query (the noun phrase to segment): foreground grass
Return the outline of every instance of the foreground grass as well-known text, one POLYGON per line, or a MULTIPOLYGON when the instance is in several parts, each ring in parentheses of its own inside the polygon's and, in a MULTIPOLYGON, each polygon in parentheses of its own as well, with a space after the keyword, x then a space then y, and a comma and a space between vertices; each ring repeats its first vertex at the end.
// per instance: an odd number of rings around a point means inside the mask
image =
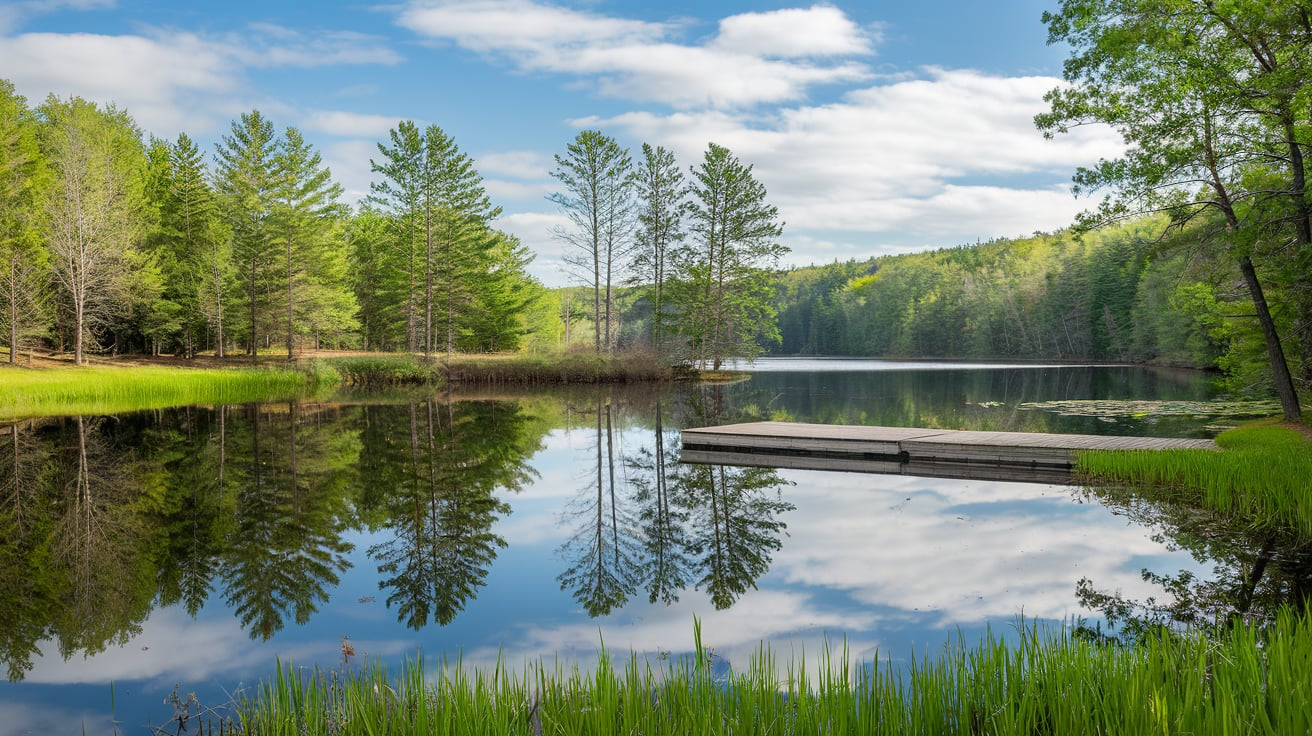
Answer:
POLYGON ((334 381, 333 374, 309 370, 240 368, 234 369, 181 369, 162 367, 130 367, 85 366, 34 370, 11 368, 0 369, 0 419, 79 414, 103 414, 193 404, 229 404, 286 399, 299 396, 334 381))
POLYGON ((688 660, 656 666, 635 657, 616 669, 603 651, 593 672, 536 666, 516 672, 499 665, 492 672, 470 671, 457 662, 427 674, 420 662, 411 662, 395 677, 381 666, 344 674, 280 666, 276 680, 262 684, 236 707, 241 733, 264 736, 316 736, 320 734, 572 734, 710 735, 715 734, 1104 734, 1195 733, 1291 734, 1312 732, 1312 681, 1304 670, 1312 655, 1312 618, 1286 609, 1267 630, 1241 625, 1215 639, 1165 632, 1131 647, 1095 643, 1061 631, 1017 630, 1011 642, 992 635, 973 648, 959 643, 905 667, 887 662, 851 665, 845 652, 822 652, 813 676, 801 660, 780 670, 768 650, 760 651, 745 670, 716 677, 701 646, 688 660))
POLYGON ((1270 423, 1245 426, 1222 433, 1216 440, 1221 452, 1201 450, 1131 451, 1100 451, 1080 453, 1076 467, 1086 483, 1124 485, 1151 489, 1152 497, 1212 510, 1265 527, 1285 526, 1312 537, 1312 500, 1308 496, 1312 475, 1312 439, 1295 428, 1270 423))

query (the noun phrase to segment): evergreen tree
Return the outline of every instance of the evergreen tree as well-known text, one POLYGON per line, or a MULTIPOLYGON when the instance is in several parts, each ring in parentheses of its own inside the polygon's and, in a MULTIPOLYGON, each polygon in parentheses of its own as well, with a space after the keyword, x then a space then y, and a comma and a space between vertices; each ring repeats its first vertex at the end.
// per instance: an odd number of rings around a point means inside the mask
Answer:
POLYGON ((555 155, 556 168, 551 174, 565 189, 548 197, 570 218, 572 229, 557 228, 554 235, 577 250, 565 259, 583 282, 593 290, 594 351, 612 352, 614 344, 613 286, 630 244, 634 204, 632 196, 632 161, 627 150, 612 138, 594 130, 586 130, 579 133, 567 147, 565 155, 555 155))
MULTIPOLYGON (((336 222, 343 213, 337 200, 343 189, 332 181, 330 170, 323 166, 320 154, 311 147, 296 128, 288 128, 273 159, 275 203, 271 211, 273 237, 281 256, 281 283, 285 289, 285 341, 288 359, 293 359, 298 324, 317 314, 322 319, 330 310, 339 321, 354 321, 354 299, 345 286, 345 257, 335 242, 336 222)), ((322 334, 307 327, 303 332, 322 334)))
POLYGON ((652 347, 659 350, 663 347, 665 322, 669 319, 664 291, 669 275, 671 253, 683 238, 682 219, 687 191, 684 179, 673 154, 669 150, 644 143, 642 149, 643 156, 634 174, 636 194, 639 205, 636 244, 633 254, 631 282, 644 286, 651 304, 650 338, 652 347))
MULTIPOLYGON (((426 181, 424 136, 413 121, 406 120, 390 131, 391 146, 376 144, 382 161, 371 160, 371 170, 382 178, 371 183, 369 201, 380 207, 387 217, 392 237, 383 240, 376 232, 367 241, 357 244, 358 261, 364 258, 363 247, 371 251, 367 256, 377 281, 369 285, 375 296, 375 314, 381 314, 404 303, 405 326, 404 346, 408 352, 416 352, 420 343, 417 310, 427 234, 425 226, 426 198, 431 188, 426 181)), ((382 328, 381 320, 374 318, 376 328, 382 328)))
POLYGON ((753 175, 751 165, 745 165, 725 147, 711 143, 701 165, 692 170, 691 202, 688 217, 694 242, 680 249, 675 262, 680 282, 675 298, 680 316, 679 329, 688 342, 689 358, 699 367, 720 368, 729 357, 753 357, 762 351, 758 340, 778 341, 778 331, 769 276, 786 249, 775 241, 783 231, 775 207, 765 203, 766 189, 753 175))
POLYGON ((8 362, 16 363, 21 339, 40 328, 42 312, 41 284, 45 277, 46 254, 41 245, 41 215, 49 179, 42 161, 38 138, 38 121, 22 97, 17 95, 11 83, 0 79, 0 311, 0 320, 9 349, 8 362))
POLYGON ((248 316, 243 334, 249 355, 257 356, 259 343, 271 335, 278 272, 272 218, 278 194, 274 160, 279 145, 272 124, 256 109, 232 123, 231 134, 223 137, 216 149, 216 188, 219 195, 221 217, 232 233, 233 257, 243 308, 248 316))

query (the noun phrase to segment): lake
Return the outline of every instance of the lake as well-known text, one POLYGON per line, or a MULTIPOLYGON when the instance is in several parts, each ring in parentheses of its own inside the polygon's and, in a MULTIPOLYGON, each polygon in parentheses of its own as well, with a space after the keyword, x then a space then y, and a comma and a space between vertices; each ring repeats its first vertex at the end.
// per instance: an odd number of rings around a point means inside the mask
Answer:
POLYGON ((854 657, 902 661, 956 639, 1029 622, 1098 622, 1101 613, 1080 603, 1079 581, 1138 600, 1162 593, 1143 573, 1205 577, 1234 562, 1180 547, 1168 526, 1132 504, 1109 502, 1068 486, 680 464, 678 428, 763 419, 952 428, 1202 437, 1233 421, 1200 413, 1215 393, 1207 374, 1154 368, 776 359, 756 362, 749 380, 721 386, 621 387, 432 395, 413 391, 339 395, 323 400, 35 420, 0 428, 0 578, 0 645, 10 680, 0 687, 0 733, 143 733, 173 716, 172 691, 216 707, 275 672, 275 660, 323 668, 459 655, 469 667, 540 660, 590 664, 600 645, 661 658, 692 650, 694 618, 722 667, 741 666, 762 641, 782 659, 844 641, 854 657))

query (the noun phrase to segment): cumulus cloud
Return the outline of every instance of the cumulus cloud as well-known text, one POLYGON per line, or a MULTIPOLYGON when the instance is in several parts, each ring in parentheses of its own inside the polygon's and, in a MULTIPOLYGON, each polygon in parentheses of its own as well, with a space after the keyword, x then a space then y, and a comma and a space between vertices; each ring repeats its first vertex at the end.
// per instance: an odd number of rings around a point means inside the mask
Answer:
POLYGON ((839 238, 825 233, 841 233, 848 255, 874 255, 876 251, 901 251, 1065 227, 1082 207, 1064 183, 1076 166, 1121 153, 1122 143, 1110 130, 1082 129, 1056 140, 1045 140, 1032 124, 1033 116, 1044 109, 1043 93, 1063 83, 1052 77, 1004 77, 967 70, 928 68, 915 77, 902 76, 854 90, 832 104, 795 106, 759 115, 735 114, 720 110, 628 113, 606 118, 590 117, 572 121, 577 127, 596 127, 617 132, 625 138, 668 146, 684 161, 696 165, 709 141, 726 146, 755 169, 786 224, 785 243, 800 248, 792 263, 824 260, 839 238), (827 243, 826 251, 806 249, 808 242, 827 243))
MULTIPOLYGON (((4 73, 29 100, 37 103, 51 93, 61 97, 78 96, 101 103, 113 103, 127 110, 145 130, 168 137, 183 131, 203 135, 214 130, 238 111, 249 109, 259 96, 251 91, 245 71, 252 67, 294 66, 304 67, 351 63, 393 64, 400 58, 373 39, 359 34, 339 33, 308 35, 261 25, 244 36, 210 37, 179 31, 158 29, 135 35, 32 33, 0 38, 0 57, 6 60, 4 73)), ((311 113, 310 121, 344 124, 350 117, 311 113)), ((355 116, 357 126, 370 116, 355 116)))
POLYGON ((306 130, 342 137, 369 137, 381 140, 386 138, 390 130, 394 128, 401 122, 401 118, 393 116, 337 111, 316 110, 303 114, 301 126, 306 130))
POLYGON ((791 8, 768 12, 735 15, 720 21, 719 36, 710 44, 715 48, 732 52, 762 56, 793 57, 861 55, 873 53, 873 39, 870 31, 864 31, 837 8, 830 6, 815 6, 805 9, 791 8))
POLYGON ((683 23, 658 23, 615 18, 524 0, 482 0, 474 2, 414 0, 397 15, 399 24, 431 39, 453 43, 476 52, 507 59, 524 70, 572 74, 591 79, 600 93, 613 97, 666 104, 681 108, 748 106, 802 99, 811 86, 857 81, 869 75, 863 64, 825 59, 872 53, 873 34, 855 25, 837 8, 826 6, 737 15, 721 20, 718 35, 702 45, 679 42, 683 23))

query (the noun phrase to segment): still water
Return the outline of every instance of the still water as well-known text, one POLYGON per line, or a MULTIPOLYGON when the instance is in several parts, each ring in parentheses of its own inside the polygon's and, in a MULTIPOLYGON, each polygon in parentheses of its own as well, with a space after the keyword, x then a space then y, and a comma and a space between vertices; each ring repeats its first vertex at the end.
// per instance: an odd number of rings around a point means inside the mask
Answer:
POLYGON ((1075 595, 1080 579, 1134 598, 1160 594, 1140 573, 1207 575, 1216 561, 1175 545, 1154 519, 1065 486, 679 464, 678 428, 761 419, 981 429, 1208 436, 1208 416, 1066 416, 1028 404, 1068 399, 1206 401, 1214 395, 1207 375, 1132 367, 1014 366, 782 360, 759 362, 750 380, 725 386, 662 389, 621 387, 486 394, 343 394, 327 400, 36 420, 0 428, 0 651, 10 682, 0 686, 0 733, 143 733, 173 715, 165 699, 175 687, 214 707, 273 673, 275 659, 326 668, 460 654, 467 665, 536 660, 589 663, 600 645, 663 657, 691 650, 694 616, 723 666, 739 666, 763 640, 783 659, 844 640, 854 656, 900 662, 963 635, 969 640, 1025 621, 1097 620, 1075 595))

